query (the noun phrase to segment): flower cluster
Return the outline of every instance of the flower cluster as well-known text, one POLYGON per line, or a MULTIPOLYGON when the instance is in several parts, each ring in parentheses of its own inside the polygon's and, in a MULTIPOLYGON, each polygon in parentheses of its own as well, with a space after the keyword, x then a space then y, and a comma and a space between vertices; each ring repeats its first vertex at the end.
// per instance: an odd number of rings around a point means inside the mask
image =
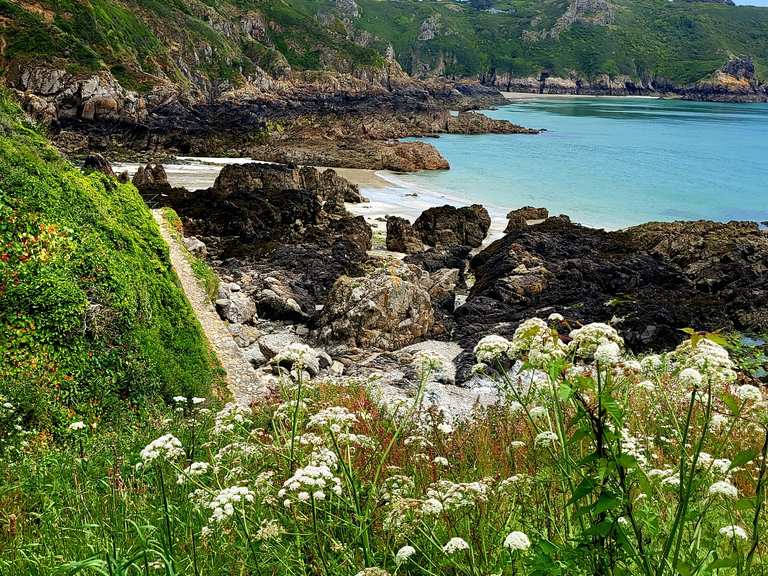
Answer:
POLYGON ((254 495, 252 491, 246 487, 242 486, 234 486, 220 490, 206 505, 212 512, 209 523, 219 523, 231 517, 235 512, 235 505, 242 503, 252 503, 254 500, 254 495))
POLYGON ((466 507, 470 507, 486 501, 489 489, 487 484, 481 481, 466 483, 456 483, 446 480, 440 480, 430 486, 426 493, 428 498, 436 500, 442 505, 442 509, 448 512, 466 507))
POLYGON ((216 435, 220 435, 233 432, 237 427, 249 422, 247 411, 235 402, 228 403, 215 415, 213 433, 216 435))
POLYGON ((532 318, 521 323, 514 334, 507 353, 511 358, 520 359, 527 357, 528 362, 535 367, 543 368, 552 362, 559 360, 565 357, 567 349, 559 337, 556 331, 549 327, 546 322, 538 318, 532 318))
POLYGON ((143 464, 146 465, 157 460, 173 461, 185 455, 181 442, 176 437, 171 434, 166 434, 153 441, 140 451, 140 456, 143 464))
POLYGON ((334 406, 320 411, 310 417, 307 428, 328 429, 333 433, 337 434, 347 429, 357 422, 357 416, 344 407, 334 406))
MULTIPOLYGON (((575 330, 571 331, 570 335, 571 341, 568 346, 570 351, 580 358, 587 360, 593 359, 599 347, 605 344, 612 343, 616 345, 621 349, 624 345, 624 341, 613 327, 603 323, 591 323, 575 330)), ((610 350, 615 350, 612 346, 610 350)), ((603 349, 605 353, 608 349, 603 349)))
POLYGON ((284 482, 282 488, 278 493, 278 498, 284 498, 284 507, 291 507, 293 502, 305 503, 311 500, 317 501, 326 500, 326 490, 330 490, 333 494, 341 495, 342 491, 341 482, 327 466, 314 466, 310 465, 296 471, 293 476, 284 482))

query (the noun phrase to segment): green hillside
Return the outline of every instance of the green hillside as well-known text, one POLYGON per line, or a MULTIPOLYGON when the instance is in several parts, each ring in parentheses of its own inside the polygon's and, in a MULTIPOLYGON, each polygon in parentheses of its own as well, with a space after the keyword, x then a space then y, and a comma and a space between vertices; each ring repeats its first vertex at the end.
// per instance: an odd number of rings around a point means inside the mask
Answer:
MULTIPOLYGON (((575 71, 586 78, 600 73, 619 74, 641 79, 659 77, 682 83, 695 81, 717 69, 732 56, 748 55, 754 58, 762 77, 768 70, 768 8, 736 7, 712 3, 660 0, 595 0, 592 4, 598 8, 578 13, 578 20, 566 26, 564 18, 573 2, 566 0, 502 0, 465 3, 430 0, 357 0, 360 16, 350 19, 354 26, 370 31, 385 43, 391 43, 403 67, 415 73, 418 61, 433 66, 441 58, 445 63, 445 75, 482 75, 492 70, 522 76, 548 71, 563 76, 575 71), (435 37, 427 40, 421 31, 429 17, 436 18, 435 37), (477 9, 470 4, 485 5, 487 9, 477 9)), ((333 9, 338 3, 333 0, 298 0, 304 10, 315 13, 333 9)))
POLYGON ((206 395, 218 374, 206 341, 170 267, 167 249, 149 212, 132 184, 122 184, 99 173, 86 175, 61 158, 4 93, 0 92, 0 395, 22 409, 26 422, 43 430, 56 430, 76 416, 112 420, 122 417, 129 406, 140 407, 155 400, 179 394, 206 395))

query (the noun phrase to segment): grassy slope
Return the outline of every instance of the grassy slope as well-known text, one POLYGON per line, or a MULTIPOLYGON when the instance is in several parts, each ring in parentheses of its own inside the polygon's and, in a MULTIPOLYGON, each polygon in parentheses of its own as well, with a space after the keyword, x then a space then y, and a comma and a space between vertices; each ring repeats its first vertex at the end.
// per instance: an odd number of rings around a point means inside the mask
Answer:
POLYGON ((44 429, 54 429, 78 416, 119 418, 128 404, 141 406, 153 399, 181 393, 205 395, 218 374, 203 335, 169 265, 166 248, 148 210, 131 184, 120 184, 100 174, 85 175, 61 158, 20 114, 19 108, 0 92, 0 389, 24 410, 26 419, 44 429))
MULTIPOLYGON (((395 2, 376 0, 358 0, 363 13, 357 25, 392 43, 403 65, 410 67, 412 51, 418 52, 423 60, 434 60, 439 53, 456 57, 457 63, 449 66, 446 73, 464 75, 478 74, 493 68, 521 75, 536 74, 545 68, 563 76, 574 70, 588 76, 598 73, 626 74, 636 78, 661 77, 684 83, 695 81, 717 69, 732 55, 752 55, 762 76, 768 73, 768 8, 732 7, 701 3, 671 3, 666 0, 611 0, 616 9, 616 22, 610 27, 575 25, 555 39, 527 42, 522 40, 523 30, 549 31, 568 3, 563 0, 509 0, 495 2, 500 9, 513 9, 513 14, 492 14, 449 2, 402 0, 395 2), (434 13, 440 13, 443 31, 435 40, 421 41, 417 39, 422 21, 434 13)), ((314 0, 299 0, 307 10, 319 3, 314 0)), ((320 0, 321 8, 331 7, 331 0, 320 0)))

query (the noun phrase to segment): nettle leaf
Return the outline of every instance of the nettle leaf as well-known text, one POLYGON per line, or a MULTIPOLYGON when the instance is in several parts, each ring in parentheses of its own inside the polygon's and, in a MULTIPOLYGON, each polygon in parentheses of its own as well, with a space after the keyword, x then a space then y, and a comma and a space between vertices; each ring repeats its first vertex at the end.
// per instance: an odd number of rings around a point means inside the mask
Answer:
POLYGON ((756 497, 752 496, 753 497, 746 497, 738 500, 734 505, 734 509, 742 511, 747 510, 751 510, 755 507, 756 503, 756 497))
POLYGON ((570 386, 565 383, 562 383, 559 388, 558 393, 558 399, 562 402, 569 400, 572 396, 574 391, 570 386))
POLYGON ((740 467, 754 460, 757 456, 757 451, 753 450, 746 450, 739 453, 732 459, 731 470, 735 468, 740 467))
POLYGON ((570 505, 580 500, 593 492, 597 484, 593 479, 589 478, 585 478, 576 488, 573 493, 573 496, 567 504, 570 505))
POLYGON ((722 399, 726 405, 732 413, 737 413, 740 408, 738 401, 732 396, 728 395, 724 395, 722 399))
POLYGON ((597 514, 616 508, 620 507, 623 501, 619 498, 607 493, 603 493, 598 499, 593 508, 594 512, 597 514))
POLYGON ((612 397, 606 394, 601 396, 601 401, 602 405, 608 414, 612 417, 615 422, 619 424, 623 422, 623 412, 617 401, 612 397))

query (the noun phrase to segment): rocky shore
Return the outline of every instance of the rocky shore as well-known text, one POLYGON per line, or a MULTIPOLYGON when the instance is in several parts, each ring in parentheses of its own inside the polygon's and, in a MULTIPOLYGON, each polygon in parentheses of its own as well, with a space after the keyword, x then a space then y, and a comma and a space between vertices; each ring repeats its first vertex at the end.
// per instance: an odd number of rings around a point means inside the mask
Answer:
POLYGON ((686 100, 745 103, 768 102, 768 84, 758 78, 753 61, 749 58, 735 58, 730 60, 710 76, 688 85, 682 85, 660 78, 644 81, 638 81, 626 76, 611 76, 600 74, 590 80, 577 75, 566 78, 551 75, 543 71, 539 76, 518 77, 507 74, 492 74, 481 80, 486 84, 506 92, 519 93, 563 95, 620 96, 646 96, 670 98, 680 98, 686 100))
POLYGON ((156 179, 145 183, 147 172, 161 174, 157 167, 146 169, 134 179, 143 193, 159 196, 181 216, 189 249, 207 260, 222 279, 216 303, 220 316, 228 321, 232 336, 256 368, 268 375, 267 361, 286 343, 301 342, 320 349, 328 358, 324 369, 355 377, 378 378, 391 393, 405 393, 413 387, 412 357, 415 350, 428 349, 445 355, 448 368, 435 377, 439 392, 465 403, 483 387, 483 379, 472 374, 472 349, 481 337, 491 334, 510 336, 523 319, 561 314, 562 335, 584 323, 600 321, 612 324, 635 352, 670 348, 687 337, 681 330, 761 333, 768 321, 768 236, 755 222, 656 222, 613 233, 581 226, 562 216, 550 217, 546 209, 529 207, 511 211, 504 237, 482 248, 491 221, 483 206, 429 208, 414 223, 394 216, 387 221, 387 252, 371 251, 371 229, 362 217, 351 216, 346 206, 362 199, 356 187, 334 173, 279 165, 248 164, 225 166, 212 188, 192 193, 156 179))
POLYGON ((374 78, 362 78, 340 73, 306 73, 247 85, 215 95, 193 97, 171 85, 158 85, 145 95, 126 89, 108 72, 85 76, 46 66, 34 66, 12 71, 8 80, 29 113, 49 126, 55 143, 71 157, 98 151, 112 159, 155 159, 181 155, 247 157, 265 161, 350 168, 385 169, 400 171, 446 169, 450 166, 435 148, 426 142, 398 142, 400 138, 434 136, 445 133, 474 134, 488 133, 535 134, 539 132, 501 120, 495 120, 470 110, 502 104, 506 101, 496 89, 473 82, 456 82, 443 79, 417 80, 401 73, 374 78))

